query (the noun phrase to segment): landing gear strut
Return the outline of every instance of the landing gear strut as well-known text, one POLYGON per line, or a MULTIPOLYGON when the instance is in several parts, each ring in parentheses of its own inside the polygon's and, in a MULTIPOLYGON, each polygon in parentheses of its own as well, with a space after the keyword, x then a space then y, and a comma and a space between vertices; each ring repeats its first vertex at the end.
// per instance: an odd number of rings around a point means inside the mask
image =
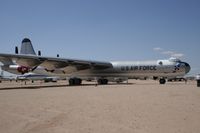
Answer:
POLYGON ((166 79, 162 78, 159 80, 160 85, 161 84, 165 84, 166 83, 166 79))
POLYGON ((81 79, 77 78, 70 78, 69 80, 69 84, 70 86, 75 85, 81 85, 82 81, 81 79))

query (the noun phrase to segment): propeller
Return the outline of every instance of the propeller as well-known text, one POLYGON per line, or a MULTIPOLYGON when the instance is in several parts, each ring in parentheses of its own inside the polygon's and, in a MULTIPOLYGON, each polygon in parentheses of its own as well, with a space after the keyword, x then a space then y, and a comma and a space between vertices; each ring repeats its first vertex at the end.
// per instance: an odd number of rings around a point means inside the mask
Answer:
POLYGON ((38 56, 41 56, 41 51, 39 49, 38 54, 38 56))
POLYGON ((36 66, 32 68, 31 71, 33 71, 39 66, 36 66))
POLYGON ((15 54, 18 54, 18 47, 16 45, 15 50, 15 54))

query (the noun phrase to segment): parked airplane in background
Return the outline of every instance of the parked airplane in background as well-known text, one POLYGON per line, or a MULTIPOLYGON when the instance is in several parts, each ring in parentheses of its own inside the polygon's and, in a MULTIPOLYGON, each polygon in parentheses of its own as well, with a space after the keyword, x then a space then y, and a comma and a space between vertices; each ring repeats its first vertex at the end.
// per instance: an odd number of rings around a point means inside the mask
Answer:
POLYGON ((18 75, 16 78, 16 80, 31 80, 32 82, 36 80, 42 80, 46 82, 58 82, 56 81, 60 78, 58 77, 53 76, 55 77, 53 77, 45 75, 32 73, 33 72, 28 72, 30 73, 26 73, 22 75, 18 75))
POLYGON ((167 60, 145 61, 120 61, 106 62, 85 60, 61 58, 57 55, 57 57, 47 57, 41 56, 41 52, 39 50, 37 56, 31 42, 28 38, 24 38, 22 42, 20 54, 18 52, 18 48, 15 49, 15 54, 6 54, 0 53, 0 60, 4 65, 2 68, 3 70, 8 71, 14 66, 18 66, 15 70, 19 73, 24 74, 30 72, 52 76, 58 76, 62 78, 67 78, 70 85, 80 85, 82 82, 82 80, 97 80, 99 84, 106 84, 110 81, 116 80, 116 82, 123 81, 128 79, 141 78, 150 78, 159 79, 160 84, 165 84, 167 79, 170 77, 184 76, 186 74, 190 71, 190 65, 187 63, 175 58, 171 58, 167 60))
POLYGON ((0 76, 0 83, 3 81, 11 81, 16 79, 16 76, 6 76, 4 75, 4 71, 2 69, 0 76))
POLYGON ((16 65, 11 65, 9 66, 1 66, 3 70, 1 72, 0 78, 0 82, 3 81, 9 81, 7 80, 11 81, 15 80, 16 81, 20 80, 23 81, 31 80, 32 82, 38 80, 42 80, 46 82, 57 82, 60 78, 55 76, 51 76, 40 74, 38 74, 31 72, 26 73, 22 75, 22 74, 18 72, 17 68, 20 66, 16 65), (10 72, 11 73, 16 75, 4 76, 6 75, 4 75, 4 71, 10 72))

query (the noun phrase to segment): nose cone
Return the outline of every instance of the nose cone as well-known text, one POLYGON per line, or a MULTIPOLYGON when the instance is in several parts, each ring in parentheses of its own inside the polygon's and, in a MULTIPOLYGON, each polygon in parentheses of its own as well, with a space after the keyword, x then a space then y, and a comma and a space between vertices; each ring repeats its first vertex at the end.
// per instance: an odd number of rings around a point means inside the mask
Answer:
POLYGON ((191 69, 190 65, 188 63, 184 62, 185 66, 185 73, 187 74, 191 69))

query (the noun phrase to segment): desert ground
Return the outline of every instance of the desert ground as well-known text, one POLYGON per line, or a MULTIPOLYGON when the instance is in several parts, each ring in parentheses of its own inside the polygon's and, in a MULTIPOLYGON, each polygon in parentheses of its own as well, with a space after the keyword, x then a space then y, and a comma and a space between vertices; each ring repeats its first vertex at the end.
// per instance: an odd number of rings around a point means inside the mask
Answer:
POLYGON ((60 81, 57 83, 53 83, 29 82, 25 85, 24 83, 18 83, 5 81, 0 84, 0 132, 3 133, 200 133, 200 87, 196 87, 196 82, 189 81, 186 85, 184 82, 168 83, 164 85, 159 85, 158 81, 153 81, 149 80, 145 81, 135 80, 130 80, 128 84, 114 84, 94 86, 94 83, 86 83, 82 86, 68 86, 65 81, 60 81))

